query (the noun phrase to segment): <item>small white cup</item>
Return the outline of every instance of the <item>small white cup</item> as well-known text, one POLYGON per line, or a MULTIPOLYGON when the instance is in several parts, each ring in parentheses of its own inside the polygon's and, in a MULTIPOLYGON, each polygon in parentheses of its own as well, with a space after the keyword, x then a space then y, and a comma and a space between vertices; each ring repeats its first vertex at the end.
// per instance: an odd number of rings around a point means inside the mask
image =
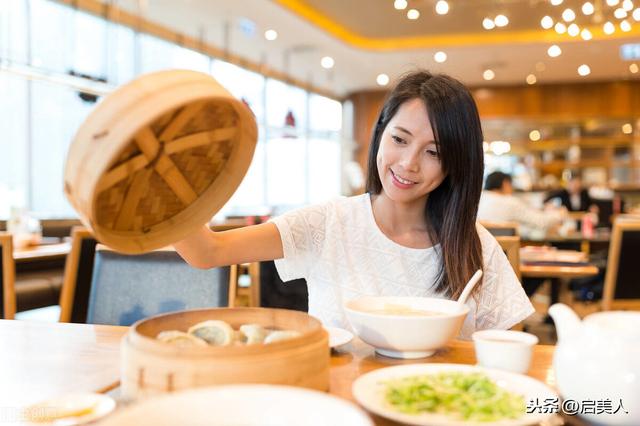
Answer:
POLYGON ((479 365, 489 368, 495 368, 523 374, 529 370, 532 356, 533 348, 538 342, 538 338, 534 335, 524 332, 509 330, 484 330, 473 333, 472 338, 474 342, 477 361, 479 365))

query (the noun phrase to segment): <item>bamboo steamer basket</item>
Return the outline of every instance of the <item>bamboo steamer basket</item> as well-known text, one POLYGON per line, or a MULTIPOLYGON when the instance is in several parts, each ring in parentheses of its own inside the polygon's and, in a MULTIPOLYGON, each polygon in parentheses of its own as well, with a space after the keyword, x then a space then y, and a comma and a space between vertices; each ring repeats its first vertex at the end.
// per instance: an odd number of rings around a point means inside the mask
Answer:
POLYGON ((305 313, 291 310, 260 308, 214 308, 183 311, 161 315, 142 320, 135 324, 123 339, 121 354, 121 391, 124 398, 135 399, 190 388, 212 385, 247 383, 292 385, 324 391, 329 389, 329 370, 330 352, 327 333, 318 320, 305 313), (209 319, 223 320, 237 330, 242 324, 256 323, 269 328, 301 331, 301 336, 287 340, 266 344, 196 347, 179 347, 154 339, 159 332, 169 330, 187 331, 192 325, 209 319))
POLYGON ((188 70, 172 70, 147 74, 118 89, 105 98, 91 113, 80 127, 69 149, 64 176, 64 192, 85 225, 90 228, 100 242, 125 253, 139 253, 154 250, 182 239, 210 220, 236 190, 250 165, 257 139, 257 125, 249 108, 234 97, 209 75, 188 70))

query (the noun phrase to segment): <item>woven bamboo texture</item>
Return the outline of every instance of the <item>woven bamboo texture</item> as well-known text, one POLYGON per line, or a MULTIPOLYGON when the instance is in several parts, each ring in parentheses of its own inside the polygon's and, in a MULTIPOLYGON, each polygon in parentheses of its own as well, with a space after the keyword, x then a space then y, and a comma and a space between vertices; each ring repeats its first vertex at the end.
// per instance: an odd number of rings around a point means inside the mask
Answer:
POLYGON ((248 169, 255 147, 257 131, 253 116, 246 106, 232 96, 209 75, 188 71, 165 71, 144 76, 115 91, 96 108, 80 128, 69 151, 65 173, 65 193, 86 224, 101 242, 123 252, 136 253, 152 250, 180 240, 209 220, 233 194, 248 169))

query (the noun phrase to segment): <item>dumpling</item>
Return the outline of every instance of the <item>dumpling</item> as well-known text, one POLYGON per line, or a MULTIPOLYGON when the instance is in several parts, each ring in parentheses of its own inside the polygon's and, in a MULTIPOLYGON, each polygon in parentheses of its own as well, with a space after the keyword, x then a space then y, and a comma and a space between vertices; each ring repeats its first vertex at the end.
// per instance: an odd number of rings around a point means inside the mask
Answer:
POLYGON ((253 344, 262 343, 267 335, 267 330, 259 324, 245 324, 240 326, 240 331, 244 337, 243 340, 246 344, 253 344))
POLYGON ((264 343, 267 344, 276 342, 291 339, 300 336, 301 334, 300 332, 293 330, 277 330, 272 332, 264 339, 264 343))
POLYGON ((204 340, 211 345, 220 346, 226 346, 231 344, 234 339, 235 332, 229 324, 223 321, 217 320, 209 320, 196 324, 189 329, 188 333, 204 340))
POLYGON ((165 331, 159 333, 156 338, 161 341, 174 345, 181 347, 207 346, 207 342, 202 339, 187 333, 181 331, 173 330, 165 331))

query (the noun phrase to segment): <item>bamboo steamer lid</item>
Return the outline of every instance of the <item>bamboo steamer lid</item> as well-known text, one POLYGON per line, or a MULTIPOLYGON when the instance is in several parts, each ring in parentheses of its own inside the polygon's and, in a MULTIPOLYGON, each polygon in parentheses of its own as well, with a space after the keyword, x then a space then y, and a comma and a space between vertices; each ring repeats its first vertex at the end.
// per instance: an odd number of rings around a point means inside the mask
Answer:
POLYGON ((207 222, 228 200, 238 187, 251 162, 257 138, 256 122, 249 108, 234 97, 209 75, 188 70, 172 70, 147 74, 114 91, 95 108, 80 127, 69 149, 64 176, 64 192, 85 225, 90 228, 100 242, 125 253, 139 253, 156 249, 181 240, 207 222))

